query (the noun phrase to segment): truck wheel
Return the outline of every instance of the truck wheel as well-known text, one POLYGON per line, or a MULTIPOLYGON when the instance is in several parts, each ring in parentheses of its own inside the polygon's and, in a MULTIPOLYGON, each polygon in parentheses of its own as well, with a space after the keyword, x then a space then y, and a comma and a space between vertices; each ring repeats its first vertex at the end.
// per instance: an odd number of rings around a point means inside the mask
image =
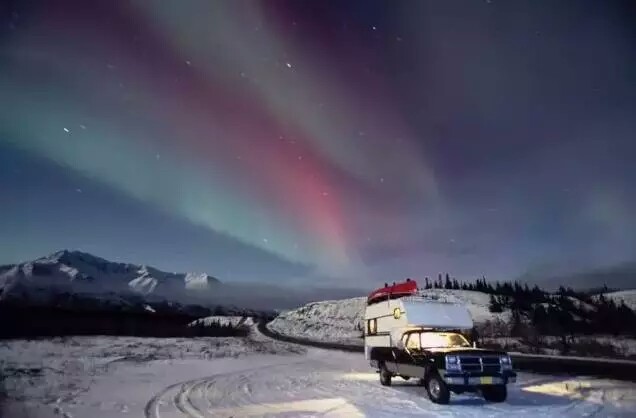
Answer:
POLYGON ((442 404, 448 404, 450 400, 450 391, 445 383, 437 373, 432 373, 425 379, 425 387, 430 400, 435 403, 442 404))
POLYGON ((486 401, 491 402, 504 402, 507 397, 507 387, 504 385, 496 385, 494 386, 489 386, 483 387, 481 391, 483 396, 486 401))
POLYGON ((384 363, 380 363, 380 369, 379 373, 380 377, 380 381, 381 385, 386 386, 391 386, 391 374, 387 369, 384 363))

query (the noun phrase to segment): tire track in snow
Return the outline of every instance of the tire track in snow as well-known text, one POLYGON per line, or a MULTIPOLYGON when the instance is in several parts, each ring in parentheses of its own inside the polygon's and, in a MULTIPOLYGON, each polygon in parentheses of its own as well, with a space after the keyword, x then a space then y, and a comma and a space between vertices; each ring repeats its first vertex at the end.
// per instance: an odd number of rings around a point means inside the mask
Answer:
MULTIPOLYGON (((228 377, 243 373, 247 371, 252 372, 275 368, 288 366, 299 363, 304 363, 301 361, 285 363, 274 364, 230 372, 217 374, 206 377, 184 381, 168 386, 153 396, 146 404, 144 408, 144 413, 146 418, 161 418, 160 406, 165 404, 166 395, 173 391, 177 391, 176 395, 167 398, 172 400, 172 405, 187 417, 197 418, 204 417, 197 408, 193 407, 191 403, 187 398, 191 391, 192 386, 200 384, 206 386, 206 393, 210 393, 210 389, 214 386, 218 378, 228 377)), ((209 399, 210 407, 213 407, 212 403, 209 399)))

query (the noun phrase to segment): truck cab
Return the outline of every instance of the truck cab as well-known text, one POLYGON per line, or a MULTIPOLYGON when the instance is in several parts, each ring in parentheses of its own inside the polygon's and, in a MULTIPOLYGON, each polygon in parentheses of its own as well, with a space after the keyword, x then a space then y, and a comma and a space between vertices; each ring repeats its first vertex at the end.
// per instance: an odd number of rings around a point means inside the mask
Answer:
POLYGON ((414 378, 424 386, 431 401, 442 404, 450 402, 450 393, 479 392, 489 402, 504 402, 507 396, 507 384, 517 381, 510 357, 506 352, 478 348, 467 339, 462 331, 471 329, 473 325, 471 317, 465 306, 429 300, 412 296, 396 297, 368 304, 365 314, 365 354, 371 365, 378 371, 381 385, 390 386, 393 378, 398 376, 406 380, 414 378))

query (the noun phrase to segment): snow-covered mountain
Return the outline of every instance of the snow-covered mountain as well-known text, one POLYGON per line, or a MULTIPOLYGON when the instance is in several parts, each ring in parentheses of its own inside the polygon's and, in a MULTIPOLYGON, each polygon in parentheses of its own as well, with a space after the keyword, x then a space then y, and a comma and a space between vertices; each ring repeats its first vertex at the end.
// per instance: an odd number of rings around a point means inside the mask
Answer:
MULTIPOLYGON (((362 344, 362 324, 366 303, 366 296, 346 299, 325 301, 310 303, 299 308, 281 313, 277 318, 267 325, 273 330, 282 334, 324 341, 351 344, 362 344)), ((481 292, 462 290, 440 289, 420 290, 420 295, 432 299, 442 299, 449 302, 465 304, 475 322, 480 323, 497 318, 505 320, 509 318, 510 312, 498 313, 491 313, 488 308, 489 302, 489 295, 481 292)))
POLYGON ((176 273, 163 272, 150 266, 113 262, 83 252, 63 250, 35 260, 12 265, 0 266, 0 300, 23 299, 46 301, 50 296, 64 293, 97 296, 128 294, 179 297, 186 294, 190 290, 209 290, 220 284, 219 280, 206 274, 176 273))

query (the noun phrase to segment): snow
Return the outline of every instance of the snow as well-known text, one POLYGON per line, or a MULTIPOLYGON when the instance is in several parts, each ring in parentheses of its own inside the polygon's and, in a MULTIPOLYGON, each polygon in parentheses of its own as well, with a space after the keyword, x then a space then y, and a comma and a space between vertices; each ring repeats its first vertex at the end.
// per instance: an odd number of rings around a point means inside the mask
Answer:
MULTIPOLYGON (((271 329, 279 333, 292 336, 330 342, 363 345, 362 334, 363 328, 362 324, 366 303, 366 297, 360 297, 347 299, 326 301, 310 303, 297 309, 284 312, 267 326, 271 329)), ((508 312, 493 314, 488 311, 489 295, 475 291, 444 289, 429 289, 419 291, 420 296, 436 300, 465 304, 474 322, 479 323, 498 318, 506 320, 510 317, 508 312)))
POLYGON ((205 273, 186 273, 184 280, 186 289, 207 289, 212 284, 210 276, 205 273))
POLYGON ((253 318, 244 316, 208 316, 210 317, 201 318, 194 321, 189 324, 189 326, 193 326, 202 324, 206 326, 216 325, 231 326, 235 328, 240 326, 251 327, 255 325, 253 318))
POLYGON ((36 260, 13 265, 3 266, 0 270, 0 294, 2 299, 7 299, 17 295, 27 294, 31 297, 43 299, 57 292, 66 292, 99 295, 105 298, 118 293, 134 293, 143 295, 156 294, 167 296, 174 296, 187 290, 211 289, 220 282, 216 279, 204 273, 196 274, 185 274, 164 272, 149 266, 113 262, 79 251, 68 251, 64 250, 36 260))
MULTIPOLYGON (((594 311, 597 309, 592 305, 590 304, 580 300, 577 298, 568 295, 567 299, 573 303, 575 307, 587 312, 594 311)), ((544 304, 543 303, 544 307, 546 307, 550 304, 544 304)))
MULTIPOLYGON (((0 393, 6 394, 5 410, 29 411, 22 416, 34 418, 54 416, 83 417, 119 417, 126 411, 132 412, 134 416, 140 416, 147 401, 157 392, 176 381, 208 376, 226 368, 234 370, 249 364, 256 358, 262 363, 287 361, 305 352, 305 348, 272 340, 253 333, 248 338, 189 338, 75 337, 35 340, 13 340, 0 342, 0 374, 3 378, 0 393)), ((3 397, 0 395, 0 416, 15 416, 3 414, 3 397)))
POLYGON ((629 417, 636 408, 636 384, 600 379, 546 376, 521 373, 517 384, 509 385, 508 401, 492 405, 475 395, 453 395, 450 405, 436 405, 429 401, 423 388, 411 380, 394 379, 391 387, 380 386, 377 375, 360 354, 314 349, 300 350, 297 346, 275 342, 257 333, 246 339, 224 338, 191 339, 71 338, 66 340, 12 341, 0 345, 0 356, 9 401, 0 406, 0 415, 21 418, 15 411, 27 411, 29 418, 60 417, 72 418, 79 417, 106 418, 137 416, 172 418, 183 417, 316 416, 353 418, 358 417, 527 417, 548 416, 561 417, 602 416, 629 417))
POLYGON ((362 324, 366 302, 366 297, 314 302, 293 310, 282 313, 268 324, 269 328, 281 334, 305 338, 339 343, 363 345, 362 334, 362 324))
POLYGON ((618 303, 624 301, 627 306, 632 310, 636 310, 636 290, 632 289, 633 290, 627 290, 612 292, 604 294, 605 298, 611 299, 618 303))

